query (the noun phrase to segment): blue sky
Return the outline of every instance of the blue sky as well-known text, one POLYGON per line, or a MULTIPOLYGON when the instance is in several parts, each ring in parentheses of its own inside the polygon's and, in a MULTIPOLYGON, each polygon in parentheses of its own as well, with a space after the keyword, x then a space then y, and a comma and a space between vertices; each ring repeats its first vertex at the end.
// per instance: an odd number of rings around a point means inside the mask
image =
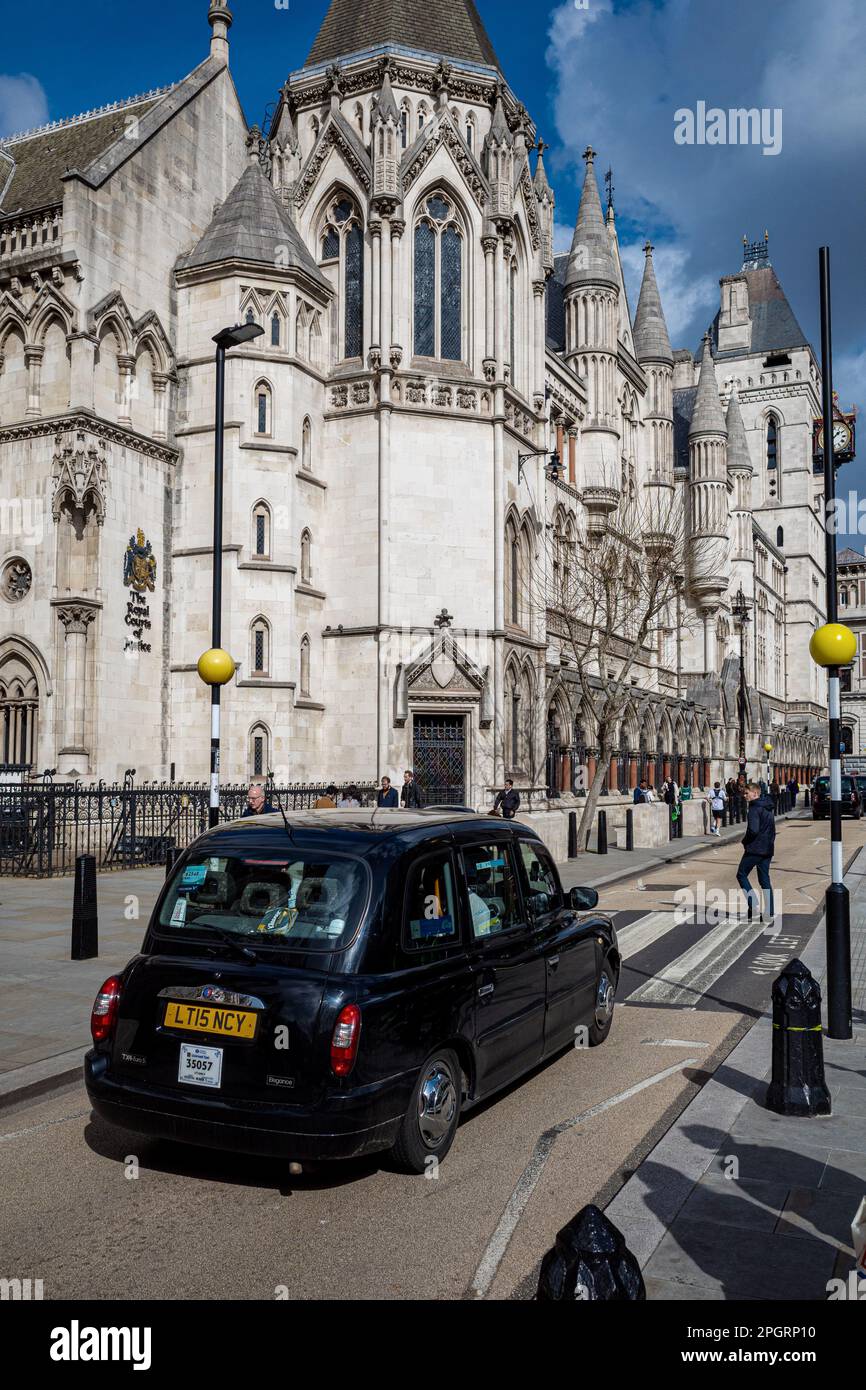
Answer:
MULTIPOLYGON (((834 295, 834 378, 843 405, 866 402, 866 280, 861 269, 866 217, 862 175, 866 162, 866 3, 862 0, 724 0, 535 0, 476 0, 511 86, 528 107, 551 150, 546 160, 557 197, 557 242, 567 248, 579 198, 582 150, 589 141, 597 149, 599 173, 613 166, 618 223, 634 312, 645 236, 656 243, 656 266, 673 344, 695 348, 718 305, 718 278, 738 270, 743 235, 756 239, 769 229, 770 256, 802 326, 813 342, 818 342, 817 247, 830 244, 834 295), (675 112, 703 101, 708 108, 755 107, 781 111, 781 150, 766 156, 759 145, 681 145, 674 142, 675 112)), ((97 0, 43 0, 36 11, 25 5, 6 6, 0 62, 0 135, 175 81, 202 59, 208 46, 207 0, 149 0, 146 5, 97 0)), ((235 0, 231 65, 249 121, 260 121, 288 72, 302 65, 326 10, 328 0, 290 0, 286 9, 269 0, 235 0)), ((860 463, 842 471, 840 487, 856 486, 866 475, 866 423, 860 463)))

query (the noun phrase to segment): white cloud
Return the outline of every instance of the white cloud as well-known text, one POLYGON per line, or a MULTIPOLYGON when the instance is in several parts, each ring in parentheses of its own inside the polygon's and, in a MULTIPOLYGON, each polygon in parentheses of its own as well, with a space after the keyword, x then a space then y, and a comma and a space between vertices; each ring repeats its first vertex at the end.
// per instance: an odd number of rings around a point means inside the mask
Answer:
MULTIPOLYGON (((861 0, 835 0, 831 6, 808 0, 787 0, 782 23, 779 5, 755 5, 753 0, 726 0, 723 7, 684 0, 637 0, 623 7, 610 0, 589 0, 586 10, 564 0, 551 13, 547 59, 554 81, 553 104, 561 147, 552 154, 558 219, 567 225, 576 213, 583 173, 582 152, 588 142, 598 151, 597 171, 614 168, 617 220, 630 270, 640 267, 639 248, 647 234, 657 244, 656 268, 672 339, 693 347, 718 305, 718 278, 740 270, 742 236, 753 240, 769 229, 770 259, 808 339, 818 345, 817 247, 830 243, 833 257, 834 333, 837 355, 859 360, 866 301, 861 265, 866 223, 861 171, 866 159, 866 123, 862 118, 866 70, 866 4, 861 0), (782 108, 783 143, 776 158, 764 157, 760 145, 675 145, 674 114, 680 107, 695 110, 698 100, 719 108, 782 108)), ((862 371, 853 382, 865 404, 862 371)))
POLYGON ((39 80, 31 74, 23 73, 16 75, 0 74, 0 138, 46 123, 49 119, 47 96, 39 80))

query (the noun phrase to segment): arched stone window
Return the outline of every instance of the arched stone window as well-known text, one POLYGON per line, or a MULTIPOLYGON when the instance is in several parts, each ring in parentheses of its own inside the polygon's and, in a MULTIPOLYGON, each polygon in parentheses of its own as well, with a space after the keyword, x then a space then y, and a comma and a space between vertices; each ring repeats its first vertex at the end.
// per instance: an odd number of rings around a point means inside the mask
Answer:
POLYGON ((310 584, 312 575, 311 566, 311 548, 312 540, 310 530, 305 528, 301 534, 300 549, 300 576, 302 584, 310 584))
POLYGON ((400 115, 400 137, 401 149, 405 151, 409 143, 409 132, 410 110, 408 101, 404 100, 401 106, 400 115))
POLYGON ((278 312, 274 311, 271 318, 271 345, 278 348, 281 346, 282 338, 282 323, 281 318, 278 312))
POLYGON ((473 114, 469 113, 466 118, 465 133, 465 137, 466 143, 470 150, 474 153, 475 149, 475 139, 476 135, 475 128, 475 120, 473 114))
POLYGON ((0 763, 36 768, 38 756, 39 693, 37 680, 31 664, 22 653, 12 649, 0 657, 0 763))
POLYGON ((463 232, 454 204, 446 194, 438 191, 425 199, 417 218, 414 234, 414 352, 416 356, 458 361, 462 359, 463 232))
POLYGON ((300 696, 306 699, 310 698, 310 638, 305 634, 300 643, 300 696))
POLYGON ((271 549, 271 516, 270 509, 265 501, 259 501, 253 509, 252 542, 252 553, 257 558, 269 558, 271 549))
POLYGON ((347 195, 340 193, 328 207, 321 235, 322 262, 339 261, 339 272, 337 278, 338 297, 343 306, 341 321, 341 341, 338 345, 339 359, 353 359, 363 357, 364 236, 361 216, 357 206, 347 195))
POLYGON ((778 526, 777 528, 776 543, 779 547, 784 547, 784 530, 782 526, 778 526))
POLYGON ((250 777, 266 776, 270 769, 270 736, 265 724, 257 723, 250 729, 249 744, 249 773, 250 777))
POLYGON ((270 627, 266 619, 262 617, 257 617, 251 626, 250 662, 251 672, 254 676, 268 676, 270 669, 270 627))
POLYGON ((771 414, 767 420, 766 437, 767 494, 769 499, 776 500, 781 500, 781 473, 779 455, 779 423, 777 417, 771 414))
POLYGON ((310 419, 305 417, 302 428, 301 461, 302 468, 307 471, 312 470, 312 431, 310 419))
POLYGON ((254 389, 254 432, 258 435, 272 435, 272 392, 268 382, 260 381, 254 389))
POLYGON ((423 130, 428 118, 428 114, 426 105, 423 101, 419 103, 417 111, 417 135, 423 130))

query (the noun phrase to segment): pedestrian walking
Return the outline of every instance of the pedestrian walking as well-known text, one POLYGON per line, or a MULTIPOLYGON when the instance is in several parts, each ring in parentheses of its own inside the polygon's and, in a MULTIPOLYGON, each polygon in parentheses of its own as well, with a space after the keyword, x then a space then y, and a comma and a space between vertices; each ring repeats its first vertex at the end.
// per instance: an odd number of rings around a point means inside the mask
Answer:
POLYGON ((501 806, 501 814, 503 818, 510 819, 514 818, 520 806, 519 794, 515 791, 512 779, 506 779, 503 789, 496 796, 493 809, 494 813, 498 813, 501 806))
POLYGON ((391 782, 389 777, 386 775, 381 778, 381 788, 377 795, 377 807, 398 809, 399 805, 399 798, 396 788, 391 787, 391 782))
POLYGON ((337 805, 337 788, 332 784, 327 787, 324 794, 318 798, 314 804, 314 809, 336 809, 337 805))
POLYGON ((633 795, 633 805, 642 804, 648 800, 647 793, 648 788, 646 780, 642 780, 639 785, 634 788, 633 795))
POLYGON ((790 806, 792 810, 795 809, 797 796, 799 790, 799 786, 795 778, 793 777, 788 781, 787 788, 790 799, 790 806))
POLYGON ((423 801, 420 788, 416 782, 414 772, 407 769, 404 773, 404 783, 400 795, 400 801, 403 809, 418 809, 423 805, 423 801))
POLYGON ((713 821, 710 832, 719 836, 724 817, 727 800, 727 794, 725 789, 718 780, 714 785, 710 798, 713 821))
POLYGON ((779 815, 779 804, 781 792, 781 788, 775 774, 767 789, 770 796, 774 815, 779 815))
MULTIPOLYGON (((776 829, 772 797, 762 792, 758 783, 749 782, 745 790, 748 804, 747 828, 742 843, 744 852, 737 870, 737 882, 746 895, 749 921, 753 919, 753 908, 757 900, 757 894, 749 880, 750 873, 756 868, 759 884, 764 894, 764 905, 769 923, 774 919, 774 901, 770 875, 770 866, 774 853, 776 829)), ((762 911, 761 920, 765 917, 762 911)))
POLYGON ((242 818, 257 815, 273 813, 276 809, 266 797, 264 787, 259 783, 251 783, 248 790, 247 804, 242 814, 242 818))

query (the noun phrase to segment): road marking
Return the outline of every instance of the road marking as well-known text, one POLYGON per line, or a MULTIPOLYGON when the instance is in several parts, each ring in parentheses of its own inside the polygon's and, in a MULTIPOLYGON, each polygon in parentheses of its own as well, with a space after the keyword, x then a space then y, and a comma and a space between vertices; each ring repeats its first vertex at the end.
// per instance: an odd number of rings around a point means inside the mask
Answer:
POLYGON ((689 1047, 704 1048, 709 1047, 709 1043, 692 1040, 666 1039, 655 1039, 651 1038, 643 1040, 643 1045, 647 1045, 691 1048, 689 1047))
POLYGON ((663 973, 638 988, 627 1000, 631 1004, 693 1005, 751 946, 763 933, 763 924, 758 920, 751 925, 737 921, 727 921, 714 928, 667 967, 663 973))
POLYGON ((689 1057, 566 1121, 561 1122, 542 1133, 536 1142, 533 1152, 510 1195, 500 1220, 487 1246, 469 1288, 476 1298, 486 1297, 514 1233, 536 1187, 558 1136, 679 1072, 688 1065, 697 1064, 698 1058, 689 1057))
POLYGON ((620 944, 622 959, 627 961, 654 943, 677 925, 673 910, 648 913, 617 932, 617 937, 620 944))
POLYGON ((91 1107, 57 1119, 42 1122, 24 1129, 0 1134, 0 1142, 23 1137, 53 1126, 66 1123, 71 1120, 80 1118, 91 1113, 91 1107))

